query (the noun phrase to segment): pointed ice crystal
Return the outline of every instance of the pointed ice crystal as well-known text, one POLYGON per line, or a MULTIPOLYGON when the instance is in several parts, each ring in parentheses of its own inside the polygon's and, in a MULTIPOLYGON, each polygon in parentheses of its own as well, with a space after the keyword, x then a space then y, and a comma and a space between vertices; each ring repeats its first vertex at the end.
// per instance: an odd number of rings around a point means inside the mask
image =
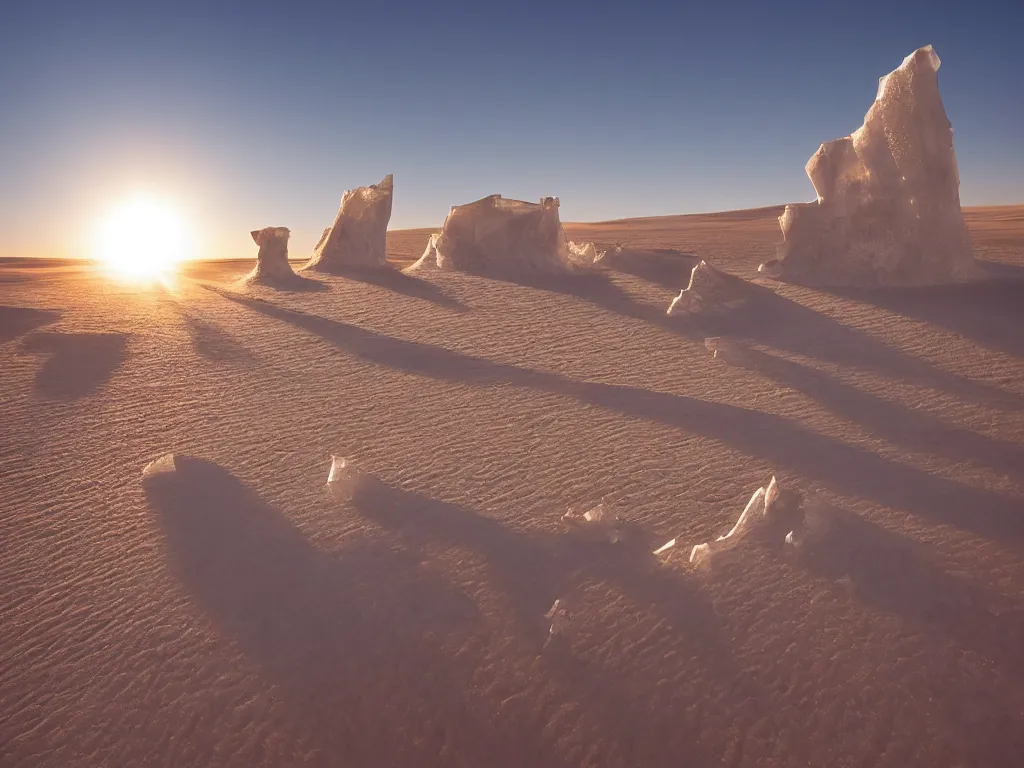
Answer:
POLYGON ((930 45, 911 53, 898 68, 880 80, 876 100, 865 116, 863 125, 849 136, 822 144, 805 168, 817 194, 816 202, 788 205, 779 219, 784 242, 777 247, 777 257, 758 268, 763 274, 819 285, 921 285, 969 280, 982 272, 973 259, 971 241, 962 213, 958 191, 959 179, 951 126, 944 109, 938 87, 937 71, 941 62, 930 45))
POLYGON ((708 312, 715 312, 730 308, 731 302, 737 298, 731 293, 725 276, 702 259, 692 270, 688 284, 671 303, 667 311, 667 315, 708 312))

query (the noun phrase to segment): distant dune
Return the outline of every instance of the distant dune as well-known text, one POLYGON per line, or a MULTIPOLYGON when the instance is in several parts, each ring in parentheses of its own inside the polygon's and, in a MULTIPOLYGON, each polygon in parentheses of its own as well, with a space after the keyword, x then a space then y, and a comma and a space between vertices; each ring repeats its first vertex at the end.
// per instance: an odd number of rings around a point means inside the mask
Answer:
MULTIPOLYGON (((565 222, 563 226, 569 238, 578 241, 594 241, 603 247, 618 242, 627 242, 637 247, 690 249, 699 242, 719 266, 728 269, 737 267, 742 263, 744 271, 749 268, 749 253, 728 252, 728 248, 738 241, 744 242, 744 248, 755 247, 762 261, 774 254, 774 245, 782 240, 777 218, 785 205, 714 213, 635 218, 588 223, 565 222)), ((976 256, 1014 259, 1013 247, 1001 248, 1001 244, 1012 246, 1020 234, 1024 221, 1024 205, 964 208, 965 218, 973 236, 976 256)), ((399 264, 411 263, 421 255, 429 235, 441 229, 439 227, 388 231, 389 258, 399 264)), ((1013 263, 1024 264, 1024 256, 1017 254, 1021 260, 1013 263)))

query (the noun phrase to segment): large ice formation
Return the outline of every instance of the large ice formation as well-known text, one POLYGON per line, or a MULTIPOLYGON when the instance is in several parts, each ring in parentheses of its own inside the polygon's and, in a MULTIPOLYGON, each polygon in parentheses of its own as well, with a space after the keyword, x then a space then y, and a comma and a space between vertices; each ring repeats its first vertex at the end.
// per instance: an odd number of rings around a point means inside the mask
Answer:
POLYGON ((735 294, 725 275, 702 260, 692 269, 688 285, 671 303, 667 311, 668 315, 705 313, 704 314, 726 311, 735 307, 742 303, 743 299, 735 294))
POLYGON ((849 136, 822 144, 805 168, 817 194, 816 202, 788 205, 779 220, 785 242, 777 247, 777 258, 762 265, 758 270, 767 275, 820 285, 903 286, 954 282, 975 277, 980 271, 973 258, 971 240, 962 215, 958 190, 959 179, 951 126, 939 94, 937 72, 941 62, 931 46, 923 47, 906 57, 900 67, 880 79, 876 99, 865 116, 863 125, 849 136))
POLYGON ((547 197, 536 203, 505 199, 498 195, 492 195, 471 203, 452 207, 439 234, 431 236, 425 251, 415 267, 435 265, 440 268, 471 272, 510 271, 568 272, 589 259, 591 265, 600 260, 598 253, 584 245, 574 244, 571 250, 559 218, 559 198, 547 197))
POLYGON ((259 230, 255 230, 250 233, 254 241, 259 247, 256 266, 244 279, 248 282, 254 282, 264 284, 279 284, 294 281, 296 276, 288 260, 288 242, 290 235, 290 230, 285 227, 269 227, 259 230))
POLYGON ((311 258, 304 268, 326 272, 339 271, 354 267, 386 267, 386 233, 392 210, 393 190, 393 176, 389 174, 377 184, 345 191, 339 211, 332 226, 324 230, 311 258))

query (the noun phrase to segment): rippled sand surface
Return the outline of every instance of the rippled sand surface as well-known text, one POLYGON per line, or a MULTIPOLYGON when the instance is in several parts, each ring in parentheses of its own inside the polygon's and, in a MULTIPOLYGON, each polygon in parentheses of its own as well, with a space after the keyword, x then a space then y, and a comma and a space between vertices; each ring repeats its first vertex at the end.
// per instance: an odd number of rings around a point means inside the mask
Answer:
MULTIPOLYGON (((993 280, 979 285, 900 292, 824 292, 756 278, 779 235, 775 209, 567 226, 571 238, 628 243, 646 252, 593 276, 512 281, 434 272, 320 278, 322 290, 285 293, 234 284, 252 265, 234 262, 194 264, 168 289, 118 285, 73 262, 0 262, 0 760, 3 766, 1006 766, 1018 763, 1024 748, 1024 208, 968 209, 978 258, 991 263, 993 280), (783 545, 784 531, 768 526, 700 569, 687 563, 688 548, 728 532, 749 497, 774 474, 783 490, 817 497, 830 511, 822 535, 799 552, 783 545), (664 314, 698 258, 747 281, 742 308, 702 320, 664 314), (565 509, 603 500, 623 520, 623 539, 614 544, 562 525, 565 509), (352 458, 365 477, 351 495, 331 496, 325 485, 333 454, 352 458), (169 451, 179 456, 175 475, 144 486, 141 468, 169 451), (714 359, 704 346, 708 335, 731 341, 736 354, 714 359), (550 641, 545 614, 557 598, 567 613, 550 641), (655 558, 651 551, 675 536, 681 555, 655 558)), ((423 250, 426 230, 390 234, 393 261, 407 264, 423 250)))

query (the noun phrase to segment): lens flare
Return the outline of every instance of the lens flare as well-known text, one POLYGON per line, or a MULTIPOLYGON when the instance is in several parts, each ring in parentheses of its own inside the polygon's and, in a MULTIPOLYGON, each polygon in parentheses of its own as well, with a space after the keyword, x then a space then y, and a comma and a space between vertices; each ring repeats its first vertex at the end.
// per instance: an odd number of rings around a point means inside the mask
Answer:
POLYGON ((112 210, 98 225, 94 258, 114 276, 131 281, 164 280, 173 275, 179 263, 190 257, 191 245, 186 228, 179 214, 173 207, 153 199, 140 197, 129 200, 112 210))

